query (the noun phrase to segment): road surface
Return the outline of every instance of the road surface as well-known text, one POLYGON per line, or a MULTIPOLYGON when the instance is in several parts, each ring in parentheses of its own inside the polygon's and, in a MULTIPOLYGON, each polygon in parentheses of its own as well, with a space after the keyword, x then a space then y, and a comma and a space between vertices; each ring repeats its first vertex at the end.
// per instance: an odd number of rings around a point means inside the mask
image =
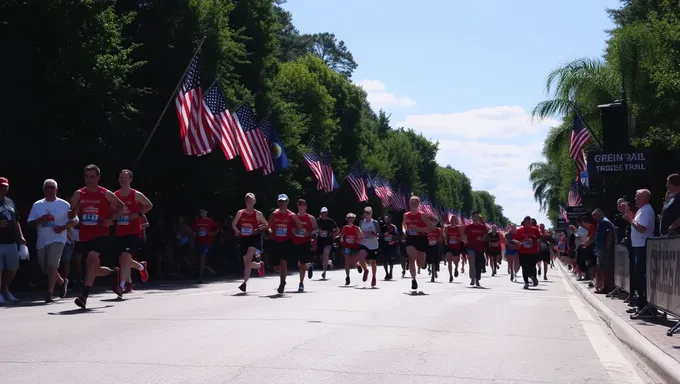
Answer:
POLYGON ((395 267, 395 281, 378 281, 377 289, 369 289, 353 271, 353 286, 345 287, 342 271, 330 271, 328 281, 318 281, 319 273, 306 286, 306 293, 295 293, 297 276, 290 276, 285 295, 276 295, 278 277, 251 278, 247 295, 238 294, 239 281, 214 283, 182 289, 169 285, 132 293, 124 302, 113 301, 111 292, 90 297, 88 311, 77 310, 71 298, 49 305, 29 305, 0 308, 0 382, 16 384, 143 383, 214 383, 247 384, 270 383, 376 384, 423 383, 487 384, 496 383, 655 383, 570 287, 557 269, 549 270, 550 280, 529 291, 522 290, 522 284, 510 282, 506 274, 482 279, 483 288, 471 288, 463 275, 453 282, 430 283, 424 270, 418 295, 411 294, 409 279, 400 279, 400 267, 395 267))

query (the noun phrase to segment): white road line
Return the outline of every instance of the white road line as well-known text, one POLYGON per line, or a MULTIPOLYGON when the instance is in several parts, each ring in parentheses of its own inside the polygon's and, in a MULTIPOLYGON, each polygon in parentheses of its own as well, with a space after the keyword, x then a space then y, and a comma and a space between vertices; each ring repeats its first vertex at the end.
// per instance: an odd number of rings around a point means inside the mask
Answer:
MULTIPOLYGON (((568 286, 569 298, 569 302, 581 324, 588 338, 600 361, 610 377, 614 382, 624 384, 641 384, 645 382, 638 375, 631 362, 627 360, 605 333, 599 320, 596 321, 585 306, 582 299, 573 294, 573 289, 568 286)), ((569 284, 566 280, 567 277, 561 276, 566 289, 569 284)))

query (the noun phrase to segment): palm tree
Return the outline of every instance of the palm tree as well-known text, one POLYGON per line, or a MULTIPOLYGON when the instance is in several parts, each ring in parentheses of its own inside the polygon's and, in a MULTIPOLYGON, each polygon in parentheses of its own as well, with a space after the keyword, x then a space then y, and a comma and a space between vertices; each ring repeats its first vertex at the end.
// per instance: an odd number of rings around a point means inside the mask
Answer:
POLYGON ((562 178, 561 173, 561 168, 558 162, 535 162, 529 165, 529 169, 530 173, 529 177, 534 191, 534 198, 539 204, 541 210, 545 212, 556 212, 560 202, 559 195, 562 178))

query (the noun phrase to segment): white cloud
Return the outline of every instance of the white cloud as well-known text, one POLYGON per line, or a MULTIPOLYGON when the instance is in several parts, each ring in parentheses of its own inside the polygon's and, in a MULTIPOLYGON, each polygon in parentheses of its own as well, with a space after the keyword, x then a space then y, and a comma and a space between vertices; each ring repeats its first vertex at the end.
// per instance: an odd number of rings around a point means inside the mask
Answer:
POLYGON ((539 134, 542 126, 553 126, 560 123, 554 120, 535 121, 523 108, 518 106, 501 106, 476 109, 464 112, 409 115, 398 126, 413 128, 427 136, 432 135, 438 137, 459 136, 467 138, 507 138, 525 134, 539 134))
POLYGON ((399 97, 393 94, 387 92, 384 83, 377 80, 362 80, 356 84, 360 86, 367 92, 367 98, 372 108, 377 110, 389 107, 410 107, 416 104, 414 101, 407 97, 399 97))
POLYGON ((443 113, 407 116, 402 125, 421 133, 430 139, 439 141, 439 150, 436 160, 442 166, 449 165, 463 172, 470 178, 474 189, 488 191, 496 197, 496 203, 504 207, 504 213, 512 222, 517 222, 527 215, 535 216, 539 222, 547 222, 545 215, 539 212, 538 204, 534 201, 532 188, 528 178, 529 174, 528 165, 533 162, 543 160, 541 153, 543 143, 548 127, 560 123, 555 121, 532 122, 529 114, 521 107, 511 106, 501 106, 474 110, 458 113, 443 113), (450 129, 444 127, 456 127, 450 129))

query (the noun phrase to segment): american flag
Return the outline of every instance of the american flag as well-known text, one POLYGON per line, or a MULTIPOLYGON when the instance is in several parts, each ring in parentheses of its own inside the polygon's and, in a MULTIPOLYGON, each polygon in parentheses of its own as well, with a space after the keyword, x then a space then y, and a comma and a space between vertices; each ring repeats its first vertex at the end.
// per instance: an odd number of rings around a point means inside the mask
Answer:
POLYGON ((378 197, 381 201, 383 207, 386 208, 391 205, 395 208, 394 204, 392 201, 392 197, 393 193, 390 187, 387 183, 377 176, 373 178, 374 188, 378 197))
POLYGON ((303 157, 317 179, 317 189, 327 192, 332 192, 334 189, 334 177, 332 168, 326 151, 324 158, 318 156, 314 149, 310 149, 303 157))
POLYGON ((244 165, 247 171, 252 171, 256 169, 262 168, 264 164, 263 151, 261 147, 262 143, 257 141, 257 135, 252 132, 247 133, 256 129, 255 117, 251 107, 247 102, 238 108, 235 113, 231 115, 236 136, 240 155, 241 155, 244 165))
POLYGON ((368 201, 368 195, 366 189, 366 185, 365 181, 363 177, 363 172, 360 172, 357 165, 354 165, 347 175, 347 180, 357 196, 358 202, 368 201))
POLYGON ((182 142, 185 155, 203 155, 212 152, 214 141, 213 137, 204 125, 208 117, 205 114, 200 83, 200 67, 198 53, 193 59, 185 76, 182 86, 175 99, 178 117, 180 124, 180 135, 182 142))
POLYGON ((425 213, 428 217, 433 217, 437 218, 438 217, 435 211, 430 202, 427 198, 422 198, 419 206, 419 210, 421 213, 425 213))
POLYGON ((568 195, 568 200, 567 205, 570 207, 576 207, 582 205, 582 197, 581 199, 582 190, 580 180, 572 180, 570 184, 568 195))
POLYGON ((575 161, 578 167, 579 171, 584 171, 586 168, 586 162, 584 150, 585 146, 591 141, 591 136, 582 119, 577 113, 574 114, 573 129, 571 134, 569 154, 571 158, 575 161))
POLYGON ((234 130, 231 124, 230 112, 229 112, 221 90, 219 85, 215 85, 207 91, 203 98, 207 124, 214 138, 219 141, 220 145, 225 156, 229 161, 238 155, 238 149, 236 145, 236 140, 234 136, 234 130))
POLYGON ((275 169, 272 156, 271 149, 271 129, 272 129, 270 120, 266 117, 255 130, 256 140, 261 144, 264 157, 263 159, 264 163, 262 169, 265 176, 273 173, 275 169))
POLYGON ((563 218, 566 223, 569 223, 569 219, 568 214, 566 210, 563 206, 560 205, 560 217, 563 218))

